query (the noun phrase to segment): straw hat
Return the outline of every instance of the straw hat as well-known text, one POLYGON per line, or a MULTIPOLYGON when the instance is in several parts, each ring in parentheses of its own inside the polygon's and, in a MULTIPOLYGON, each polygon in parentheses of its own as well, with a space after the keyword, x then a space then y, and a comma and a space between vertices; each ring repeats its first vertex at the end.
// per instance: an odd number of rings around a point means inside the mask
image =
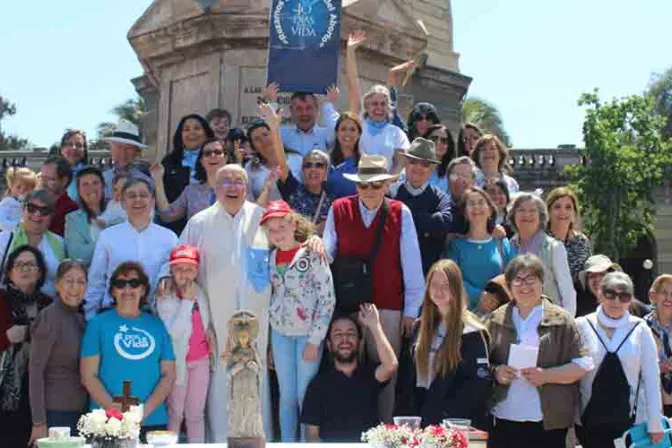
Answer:
POLYGON ((381 155, 369 155, 365 154, 362 155, 358 164, 358 172, 353 174, 342 174, 345 178, 351 181, 359 183, 367 183, 383 181, 397 178, 398 176, 389 173, 387 169, 387 158, 381 155))

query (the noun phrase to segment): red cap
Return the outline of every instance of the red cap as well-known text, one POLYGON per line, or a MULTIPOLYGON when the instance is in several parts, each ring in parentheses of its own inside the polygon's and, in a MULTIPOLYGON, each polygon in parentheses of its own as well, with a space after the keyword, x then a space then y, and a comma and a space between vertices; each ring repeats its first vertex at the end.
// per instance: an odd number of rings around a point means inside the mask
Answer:
POLYGON ((172 265, 180 263, 189 263, 193 264, 198 267, 200 262, 200 258, 199 251, 197 247, 191 246, 184 244, 180 244, 172 249, 169 258, 169 264, 172 265))
POLYGON ((293 212, 290 206, 286 202, 281 200, 273 201, 268 203, 267 207, 263 213, 261 219, 260 224, 264 224, 268 219, 275 218, 281 218, 293 212))

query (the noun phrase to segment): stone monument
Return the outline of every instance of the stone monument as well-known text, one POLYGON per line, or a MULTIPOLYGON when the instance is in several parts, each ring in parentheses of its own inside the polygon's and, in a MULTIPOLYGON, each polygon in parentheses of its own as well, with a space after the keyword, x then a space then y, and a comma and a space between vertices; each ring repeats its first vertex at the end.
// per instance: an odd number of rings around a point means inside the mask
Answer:
MULTIPOLYGON (((144 75, 133 80, 136 89, 147 101, 149 111, 144 118, 144 129, 147 143, 159 153, 146 155, 151 159, 168 151, 174 130, 181 116, 193 112, 204 114, 216 106, 232 112, 234 125, 243 127, 256 117, 256 107, 266 82, 266 66, 269 29, 269 0, 154 0, 129 31, 128 38, 144 70, 144 75)), ((404 61, 424 56, 426 61, 415 73, 409 85, 400 90, 400 110, 404 115, 414 101, 430 101, 436 105, 444 121, 455 131, 459 128, 461 103, 472 79, 459 73, 458 54, 454 52, 450 0, 343 0, 341 31, 342 48, 339 78, 342 94, 341 108, 346 107, 345 76, 345 42, 349 33, 361 29, 366 32, 367 42, 360 51, 360 73, 362 90, 385 81, 388 69, 404 61)), ((280 102, 288 102, 285 96, 280 102)))

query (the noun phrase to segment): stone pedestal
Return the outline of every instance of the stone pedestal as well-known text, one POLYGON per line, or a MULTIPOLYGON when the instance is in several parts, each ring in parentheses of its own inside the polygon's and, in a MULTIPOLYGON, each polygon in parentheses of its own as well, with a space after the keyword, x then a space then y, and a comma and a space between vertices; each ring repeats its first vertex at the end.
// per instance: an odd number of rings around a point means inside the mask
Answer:
MULTIPOLYGON (((243 127, 256 117, 256 107, 266 83, 266 68, 269 27, 269 0, 155 0, 129 31, 128 38, 144 69, 144 75, 133 80, 137 90, 147 100, 149 111, 144 120, 145 136, 151 147, 145 156, 150 160, 169 151, 175 126, 183 115, 194 112, 205 114, 212 108, 223 108, 232 112, 234 125, 243 127)), ((350 32, 361 29, 367 33, 367 43, 358 53, 362 90, 373 84, 384 82, 390 67, 423 54, 427 56, 427 63, 415 73, 409 86, 401 89, 401 112, 405 116, 413 102, 430 101, 437 106, 445 122, 455 131, 459 128, 461 102, 472 79, 458 73, 458 56, 452 48, 452 23, 449 0, 343 0, 341 32, 342 48, 339 78, 342 94, 340 109, 347 109, 345 85, 345 41, 350 32)), ((289 99, 285 95, 280 101, 282 107, 289 99)))

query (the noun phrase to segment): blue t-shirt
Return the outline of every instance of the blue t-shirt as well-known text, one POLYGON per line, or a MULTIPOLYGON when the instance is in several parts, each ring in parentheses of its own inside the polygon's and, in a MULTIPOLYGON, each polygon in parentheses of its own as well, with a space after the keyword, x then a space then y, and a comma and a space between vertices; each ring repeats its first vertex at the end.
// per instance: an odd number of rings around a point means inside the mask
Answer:
POLYGON ((472 311, 478 307, 481 294, 486 284, 493 278, 503 273, 510 260, 516 256, 516 252, 506 238, 499 241, 492 237, 483 241, 476 241, 465 238, 455 238, 448 243, 448 257, 457 263, 463 274, 464 285, 469 299, 468 309, 472 311))
MULTIPOLYGON (((81 357, 100 356, 99 378, 108 393, 113 397, 123 395, 123 381, 129 379, 132 383, 131 394, 139 399, 141 403, 146 402, 161 379, 161 361, 175 360, 171 339, 163 323, 159 318, 143 312, 136 318, 121 317, 114 309, 98 315, 88 323, 81 347, 81 357)), ((167 412, 165 402, 142 422, 146 426, 167 424, 167 412)), ((99 408, 98 404, 92 401, 91 408, 99 408)))
POLYGON ((336 167, 331 166, 327 181, 327 189, 335 198, 339 198, 357 194, 356 183, 345 178, 342 174, 352 174, 357 173, 357 163, 354 157, 349 157, 336 167))

